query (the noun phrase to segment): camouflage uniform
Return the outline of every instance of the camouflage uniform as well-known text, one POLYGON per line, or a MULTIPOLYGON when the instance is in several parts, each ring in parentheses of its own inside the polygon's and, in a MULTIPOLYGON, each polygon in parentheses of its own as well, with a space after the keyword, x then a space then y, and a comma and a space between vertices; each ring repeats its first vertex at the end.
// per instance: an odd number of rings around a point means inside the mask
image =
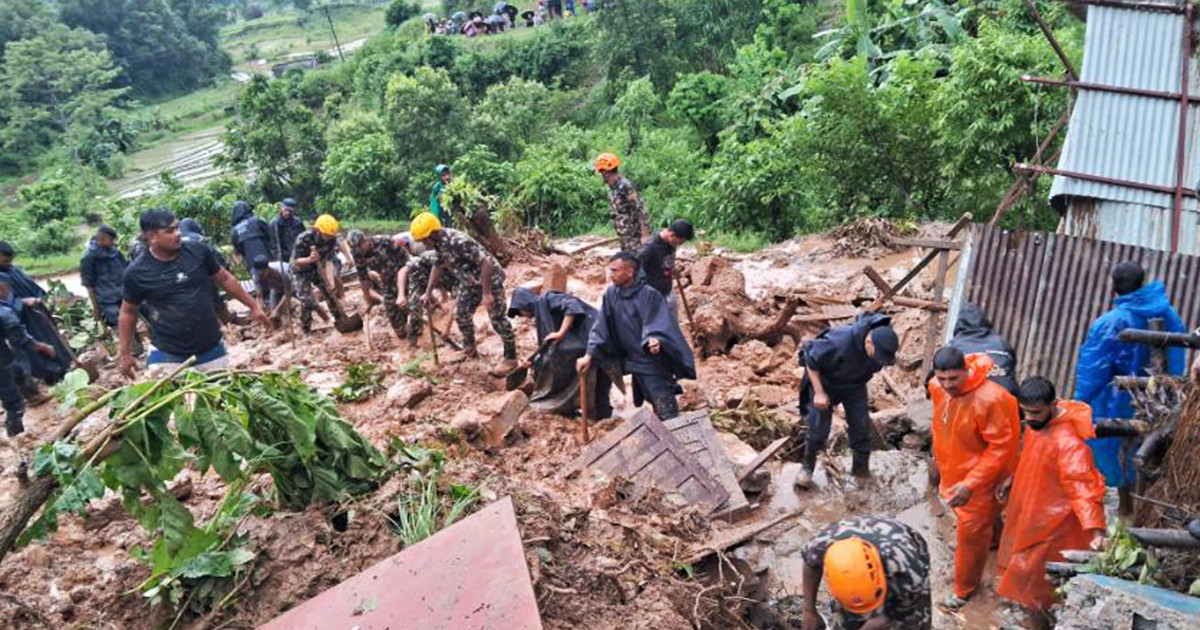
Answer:
POLYGON ((408 262, 410 258, 408 250, 403 247, 394 245, 391 236, 375 236, 370 238, 373 245, 371 251, 366 254, 361 254, 356 244, 352 246, 356 264, 357 275, 362 283, 369 283, 383 295, 385 311, 397 336, 403 338, 410 310, 395 305, 398 295, 397 274, 408 262), (380 277, 379 284, 370 279, 370 271, 375 271, 380 277))
POLYGON ((444 237, 436 243, 435 248, 438 255, 438 263, 446 273, 454 276, 459 285, 455 315, 456 321, 463 336, 464 349, 471 350, 475 348, 473 315, 482 300, 484 289, 491 292, 493 303, 488 313, 493 329, 503 341, 505 359, 516 360, 515 333, 506 315, 507 303, 504 286, 505 274, 500 265, 484 247, 464 233, 453 229, 442 229, 444 237), (481 285, 481 268, 484 259, 490 259, 493 271, 489 288, 481 285))
MULTIPOLYGON (((880 611, 891 619, 893 627, 909 630, 929 630, 931 626, 930 560, 927 543, 917 531, 899 522, 875 517, 853 517, 829 525, 816 534, 803 550, 803 560, 809 567, 818 568, 823 566, 825 553, 833 542, 854 537, 870 542, 877 547, 886 573, 887 586, 884 605, 880 611)), ((846 630, 858 630, 872 615, 856 615, 845 610, 831 598, 832 628, 846 630)))
MULTIPOLYGON (((426 290, 433 269, 438 263, 437 253, 433 251, 427 251, 419 256, 411 258, 405 266, 408 270, 407 285, 407 291, 408 335, 409 339, 417 339, 421 335, 426 316, 425 310, 420 301, 421 297, 426 290)), ((442 274, 441 287, 449 291, 454 290, 458 284, 452 274, 442 274)))
POLYGON ((327 263, 334 259, 338 247, 336 239, 322 239, 315 229, 308 229, 297 237, 292 254, 291 268, 295 284, 295 297, 301 304, 300 320, 302 331, 310 333, 316 304, 311 290, 316 286, 328 304, 335 321, 343 319, 344 314, 320 270, 327 263), (295 260, 310 256, 314 250, 319 252, 319 260, 314 264, 303 267, 296 266, 295 260))
POLYGON ((642 246, 642 234, 649 234, 648 222, 644 205, 637 191, 631 182, 623 176, 618 176, 614 182, 610 184, 608 194, 611 218, 621 243, 621 249, 636 256, 642 246))

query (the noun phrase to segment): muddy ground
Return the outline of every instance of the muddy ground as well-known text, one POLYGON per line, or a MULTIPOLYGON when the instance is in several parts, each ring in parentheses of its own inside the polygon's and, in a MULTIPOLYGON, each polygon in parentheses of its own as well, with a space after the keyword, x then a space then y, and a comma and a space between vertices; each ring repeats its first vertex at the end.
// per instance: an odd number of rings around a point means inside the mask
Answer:
MULTIPOLYGON (((513 496, 544 625, 548 629, 788 628, 799 589, 800 549, 811 534, 828 522, 850 514, 892 515, 916 527, 927 537, 933 555, 935 603, 947 593, 952 571, 952 517, 929 499, 927 453, 918 439, 874 456, 875 479, 859 486, 848 479, 848 456, 832 454, 819 466, 817 491, 798 493, 791 488, 797 469, 795 450, 769 465, 772 481, 750 501, 758 505, 744 523, 801 509, 801 516, 720 557, 696 565, 694 578, 676 562, 690 546, 706 541, 725 527, 665 498, 627 496, 618 485, 584 478, 563 479, 562 472, 580 451, 576 421, 528 410, 504 447, 489 453, 446 430, 448 420, 469 401, 504 392, 503 381, 487 375, 488 366, 500 359, 500 344, 482 311, 475 317, 483 359, 470 362, 443 346, 440 366, 424 362, 436 381, 433 395, 411 409, 395 408, 383 392, 362 403, 341 405, 343 416, 382 450, 394 436, 447 451, 447 478, 479 487, 485 499, 513 496)), ((123 516, 117 497, 96 502, 87 518, 65 517, 49 540, 10 554, 0 566, 0 628, 130 629, 164 627, 172 622, 167 610, 151 608, 134 589, 149 571, 127 552, 145 539, 136 522, 123 516)), ((403 548, 387 520, 405 481, 394 477, 378 491, 349 505, 349 525, 334 527, 331 509, 248 518, 242 526, 259 554, 248 580, 219 614, 180 617, 178 628, 252 628, 403 548)), ((806 237, 744 257, 726 254, 720 283, 735 283, 743 276, 745 295, 732 296, 730 286, 690 288, 691 307, 698 312, 732 298, 765 317, 799 290, 810 297, 797 320, 816 312, 850 308, 849 299, 876 295, 860 269, 869 263, 894 283, 920 258, 922 252, 870 248, 855 259, 844 256, 826 239, 806 237)), ((786 335, 764 341, 734 339, 731 351, 699 361, 697 382, 684 382, 683 408, 721 410, 737 433, 721 435, 732 460, 746 462, 763 436, 750 424, 767 422, 777 434, 796 430, 796 341, 786 335)), ((375 355, 367 353, 364 333, 341 335, 320 322, 312 336, 291 340, 287 332, 227 331, 233 367, 249 369, 303 369, 310 384, 327 391, 341 382, 346 361, 374 359, 388 367, 387 386, 405 379, 398 368, 429 351, 397 342, 381 313, 373 315, 375 355)), ((893 367, 870 385, 875 410, 899 407, 919 389, 919 371, 893 367)), ((596 305, 603 291, 605 251, 600 247, 569 261, 572 291, 596 305)), ((935 629, 994 628, 998 619, 995 596, 983 595, 957 613, 935 610, 935 629)), ((925 345, 927 315, 920 310, 893 310, 904 358, 919 357, 925 345)), ((188 505, 199 515, 210 514, 225 491, 218 477, 192 475, 188 505)), ((540 279, 547 257, 526 254, 507 268, 509 288, 540 279)), ((48 434, 57 421, 53 403, 30 410, 25 446, 48 434)), ((12 442, 0 449, 0 497, 13 493, 17 453, 12 442)), ((523 355, 533 350, 532 324, 517 319, 518 344, 523 355)), ((930 297, 932 271, 916 280, 909 296, 930 297)), ((815 334, 825 322, 805 320, 794 325, 804 336, 815 334)), ((618 403, 618 416, 633 413, 629 402, 618 403)), ((696 251, 682 255, 701 268, 696 251)), ((356 305, 360 294, 353 289, 346 297, 356 305)), ((614 419, 598 427, 602 431, 618 424, 614 419)))

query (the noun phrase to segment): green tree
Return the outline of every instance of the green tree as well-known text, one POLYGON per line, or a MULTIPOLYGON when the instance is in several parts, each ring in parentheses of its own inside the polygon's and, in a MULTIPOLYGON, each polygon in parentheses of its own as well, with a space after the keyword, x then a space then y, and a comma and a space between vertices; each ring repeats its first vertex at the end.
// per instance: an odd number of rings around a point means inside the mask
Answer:
POLYGON ((115 59, 125 72, 123 77, 137 93, 152 96, 182 92, 208 84, 215 77, 228 71, 230 64, 228 56, 218 48, 216 26, 220 16, 205 0, 60 0, 60 19, 69 26, 84 28, 103 36, 115 59), (185 11, 182 16, 177 9, 185 11))
POLYGON ((42 0, 6 0, 0 3, 0 61, 3 60, 5 47, 8 42, 32 38, 48 29, 56 20, 55 16, 48 5, 42 0))
POLYGON ((409 180, 406 187, 410 203, 420 203, 432 178, 432 171, 435 165, 441 163, 451 164, 461 151, 469 108, 466 99, 461 95, 445 70, 420 66, 412 75, 398 74, 392 76, 387 85, 384 102, 384 116, 392 135, 402 171, 409 180))
POLYGON ((1067 90, 1031 85, 1020 80, 1023 74, 1051 76, 1061 71, 1061 64, 1041 33, 1025 33, 1005 30, 990 20, 980 22, 979 35, 955 49, 949 75, 938 90, 931 109, 940 113, 935 121, 938 132, 936 146, 946 158, 941 167, 942 175, 952 183, 953 199, 961 212, 994 208, 1013 179, 1010 168, 1013 163, 1030 159, 1058 117, 1066 110, 1067 90))
POLYGON ((400 203, 403 178, 398 169, 399 162, 391 137, 380 118, 372 113, 357 113, 334 124, 329 131, 329 150, 324 164, 322 194, 318 205, 332 211, 339 217, 384 217, 403 218, 407 215, 400 203))
POLYGON ((256 174, 256 187, 265 198, 274 199, 291 196, 307 206, 312 204, 320 190, 320 177, 325 158, 325 144, 322 127, 312 110, 289 97, 286 82, 269 80, 256 75, 244 88, 239 101, 237 118, 231 122, 222 138, 227 151, 217 159, 218 164, 253 170, 256 174))
POLYGON ((678 61, 676 54, 676 20, 670 4, 662 0, 622 0, 613 6, 605 5, 596 18, 599 36, 595 48, 600 61, 604 64, 609 81, 619 88, 635 77, 650 75, 654 85, 666 88, 672 85, 678 61))
POLYGON ((417 4, 408 0, 395 0, 389 5, 385 15, 385 22, 389 28, 396 28, 412 18, 420 14, 420 6, 417 4))
POLYGON ((9 42, 6 47, 5 61, 0 74, 0 152, 11 165, 23 163, 68 135, 77 139, 113 114, 127 90, 113 86, 120 74, 99 37, 87 31, 54 24, 38 37, 9 42))
POLYGON ((513 77, 505 82, 490 87, 482 100, 473 108, 471 130, 477 144, 487 146, 503 161, 516 161, 526 145, 542 141, 548 130, 553 129, 559 117, 559 99, 555 98, 557 94, 540 83, 513 77))
POLYGON ((661 109, 662 104, 654 90, 654 86, 649 76, 645 76, 629 83, 625 91, 614 103, 613 111, 616 116, 623 124, 628 134, 628 154, 633 154, 639 145, 642 129, 650 123, 655 113, 661 109))
POLYGON ((699 135, 709 154, 715 153, 718 146, 718 135, 727 125, 726 111, 722 102, 729 90, 729 80, 725 76, 707 72, 680 75, 668 98, 667 104, 672 114, 678 119, 691 125, 699 135))

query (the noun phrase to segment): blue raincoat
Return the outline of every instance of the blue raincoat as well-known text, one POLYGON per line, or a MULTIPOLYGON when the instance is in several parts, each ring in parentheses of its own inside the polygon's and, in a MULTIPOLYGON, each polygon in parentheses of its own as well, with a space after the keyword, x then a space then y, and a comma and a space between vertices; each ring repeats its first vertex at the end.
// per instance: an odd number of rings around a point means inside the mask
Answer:
MULTIPOLYGON (((1112 381, 1115 376, 1147 376, 1145 369, 1150 360, 1150 349, 1147 345, 1119 341, 1118 334, 1128 328, 1147 329, 1149 319, 1162 318, 1167 332, 1185 332, 1185 325, 1171 304, 1162 282, 1153 282, 1131 293, 1114 298, 1114 308, 1098 318, 1090 327, 1087 339, 1081 348, 1077 367, 1075 399, 1092 406, 1094 418, 1133 418, 1134 411, 1130 394, 1117 388, 1112 381)), ((1120 452, 1124 438, 1099 438, 1087 440, 1095 456, 1096 464, 1109 486, 1126 487, 1134 485, 1137 476, 1131 461, 1137 445, 1129 448, 1122 467, 1120 452)), ((1169 348, 1167 352, 1168 373, 1181 376, 1185 369, 1186 356, 1184 348, 1169 348)))

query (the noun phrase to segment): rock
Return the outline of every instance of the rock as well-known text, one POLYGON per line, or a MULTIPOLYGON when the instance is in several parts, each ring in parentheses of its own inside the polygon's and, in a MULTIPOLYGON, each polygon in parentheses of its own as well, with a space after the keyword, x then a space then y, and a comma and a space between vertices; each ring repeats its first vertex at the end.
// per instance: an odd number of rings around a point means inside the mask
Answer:
POLYGON ((912 429, 912 423, 905 408, 894 408, 880 411, 871 415, 872 419, 885 441, 891 444, 898 444, 906 434, 910 433, 912 429))
POLYGON ((432 394, 432 385, 425 379, 417 379, 405 377, 390 387, 387 392, 387 401, 391 406, 409 409, 413 408, 432 394))
POLYGON ((1179 630, 1200 628, 1200 599, 1164 589, 1099 575, 1080 575, 1071 579, 1067 586, 1068 597, 1057 609, 1056 630, 1085 630, 1093 628, 1154 628, 1158 630, 1179 630))
POLYGON ((518 418, 528 406, 528 396, 520 390, 499 394, 494 394, 484 399, 474 408, 465 408, 459 411, 449 424, 470 440, 480 440, 486 449, 496 449, 502 447, 507 436, 517 425, 518 418))
POLYGON ((925 399, 924 395, 920 395, 909 399, 906 404, 907 416, 911 424, 912 430, 924 433, 928 433, 931 429, 933 410, 933 405, 931 400, 925 399))
POLYGON ((725 407, 729 409, 734 409, 738 407, 752 389, 746 386, 736 386, 724 392, 723 400, 725 407))
POLYGON ((753 370, 757 375, 761 376, 787 365, 794 365, 796 358, 796 345, 791 337, 785 335, 781 339, 772 349, 770 358, 765 361, 754 366, 753 370))
POLYGON ((915 432, 911 432, 903 437, 900 443, 901 448, 908 450, 923 451, 928 449, 931 445, 931 441, 930 436, 920 434, 915 432))

